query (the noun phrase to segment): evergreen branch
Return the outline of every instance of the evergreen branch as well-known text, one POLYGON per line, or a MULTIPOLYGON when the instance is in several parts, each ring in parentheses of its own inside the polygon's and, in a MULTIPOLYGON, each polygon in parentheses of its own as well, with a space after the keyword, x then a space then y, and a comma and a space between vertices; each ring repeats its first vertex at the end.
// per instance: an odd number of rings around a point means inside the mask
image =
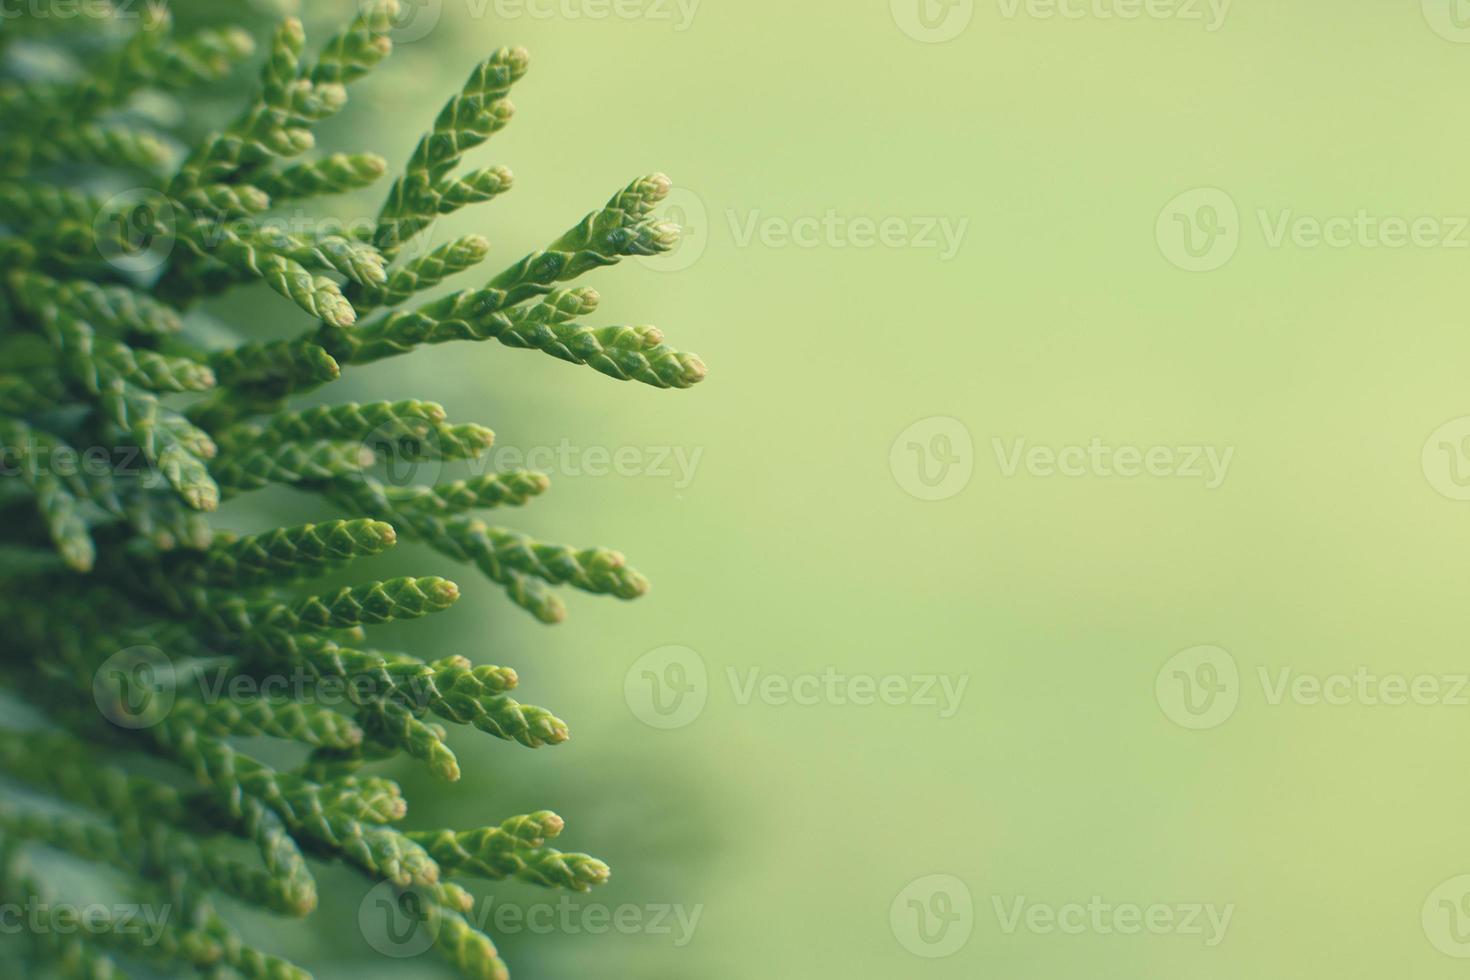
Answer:
POLYGON ((214 464, 213 473, 224 494, 235 494, 259 489, 274 484, 292 484, 325 480, 358 472, 372 462, 372 454, 363 445, 323 441, 307 444, 288 443, 268 448, 249 449, 214 464))
POLYGON ((439 578, 402 578, 339 590, 327 595, 308 597, 291 603, 219 597, 196 611, 218 629, 231 634, 251 634, 277 630, 293 633, 357 627, 417 618, 447 609, 459 600, 459 590, 455 584, 439 578))
POLYGON ((365 289, 355 303, 360 312, 387 305, 397 305, 419 293, 433 288, 451 276, 472 268, 482 262, 489 250, 489 242, 481 236, 471 235, 452 241, 405 265, 392 274, 385 286, 365 289))
POLYGON ((101 164, 133 169, 147 173, 157 173, 170 161, 171 153, 167 145, 154 134, 130 126, 84 124, 51 133, 10 136, 0 148, 0 173, 23 173, 36 165, 54 165, 66 162, 101 164))
POLYGON ((269 209, 273 203, 269 194, 257 186, 248 185, 212 184, 193 188, 180 194, 177 200, 184 210, 191 213, 199 213, 227 220, 253 217, 269 209))
POLYGON ((528 471, 513 471, 504 473, 494 473, 432 487, 424 486, 384 487, 383 492, 395 513, 414 513, 442 517, 474 510, 510 506, 521 506, 550 489, 550 480, 544 474, 528 471))
POLYGON ((375 877, 403 886, 436 884, 441 872, 424 849, 395 830, 366 824, 338 806, 332 806, 322 786, 282 774, 232 748, 228 744, 169 718, 147 732, 162 748, 193 769, 198 779, 231 814, 239 816, 240 799, 253 798, 273 810, 294 833, 302 835, 375 877))
POLYGON ((96 550, 77 495, 53 470, 52 462, 62 453, 76 459, 75 451, 60 440, 15 419, 0 416, 0 446, 8 456, 13 456, 21 478, 35 495, 37 509, 45 522, 52 542, 67 565, 79 571, 90 571, 96 561, 96 550))
MULTIPOLYGON (((256 49, 251 35, 236 27, 203 30, 181 39, 173 36, 171 18, 166 11, 150 5, 132 38, 116 53, 99 61, 79 81, 54 83, 19 80, 0 83, 0 112, 8 117, 85 119, 121 105, 137 92, 148 87, 187 91, 225 78, 256 49)), ((49 19, 51 25, 75 22, 75 14, 49 19)), ((7 19, 7 32, 16 29, 17 21, 7 19)))
POLYGON ((295 165, 277 173, 262 176, 258 181, 260 188, 277 202, 342 193, 369 186, 386 174, 387 165, 383 158, 374 154, 334 154, 320 160, 295 165))
POLYGON ((334 331, 322 334, 322 342, 342 363, 365 364, 412 351, 417 347, 454 341, 484 341, 494 339, 507 346, 538 350, 569 362, 590 367, 617 380, 635 380, 660 388, 688 388, 702 380, 708 371, 700 358, 665 345, 662 333, 654 327, 611 327, 596 329, 571 322, 576 317, 595 310, 600 296, 592 289, 554 291, 541 304, 500 312, 501 294, 493 290, 461 291, 414 310, 400 312, 373 320, 350 332, 334 331))
POLYGON ((358 16, 341 32, 333 37, 325 46, 317 63, 310 73, 310 79, 315 84, 333 83, 346 84, 356 80, 369 72, 391 52, 392 46, 388 34, 394 29, 394 20, 401 10, 397 0, 371 0, 362 4, 358 16))
POLYGON ((238 428, 223 436, 241 445, 266 444, 323 440, 362 442, 372 437, 375 444, 397 444, 422 440, 442 427, 447 415, 443 407, 435 403, 415 400, 397 402, 349 403, 278 414, 262 427, 238 428))
POLYGON ((207 462, 217 454, 217 447, 207 434, 176 413, 164 408, 155 396, 123 384, 115 384, 99 390, 99 405, 105 415, 140 448, 191 508, 202 511, 214 510, 218 506, 221 490, 210 474, 207 462))
POLYGON ((313 343, 299 340, 244 345, 212 354, 208 362, 222 385, 233 387, 275 387, 284 395, 305 390, 335 380, 340 374, 340 367, 325 349, 313 343))
POLYGON ((50 308, 40 312, 52 342, 72 378, 95 396, 130 385, 156 392, 205 391, 215 386, 215 374, 204 364, 189 358, 165 356, 149 350, 136 350, 121 341, 97 338, 91 326, 69 313, 50 308))
POLYGON ((540 830, 540 839, 557 836, 563 824, 553 813, 514 818, 500 827, 458 832, 449 830, 409 833, 409 838, 424 847, 445 873, 471 875, 493 879, 513 878, 548 887, 562 887, 577 891, 586 891, 609 880, 610 871, 604 863, 584 854, 563 853, 539 843, 530 843, 521 835, 540 830))
POLYGON ((480 145, 509 123, 514 110, 507 96, 512 85, 526 74, 530 55, 522 48, 503 48, 478 66, 457 95, 443 107, 430 133, 421 140, 407 164, 405 173, 394 185, 380 213, 374 244, 391 257, 441 213, 447 213, 474 199, 486 199, 509 188, 509 171, 486 171, 466 184, 446 181, 468 150, 480 145))
POLYGON ((37 811, 28 812, 7 802, 0 802, 0 837, 39 842, 78 857, 105 863, 148 879, 180 873, 188 874, 196 887, 217 891, 273 911, 298 915, 305 914, 272 875, 210 851, 201 841, 160 824, 144 820, 122 832, 91 820, 37 811))
POLYGON ((188 812, 182 794, 165 784, 112 767, 98 767, 86 744, 61 733, 39 733, 0 729, 0 769, 12 777, 54 793, 66 800, 90 809, 111 814, 130 824, 146 816, 177 825, 187 822, 188 812))
POLYGON ((58 377, 44 375, 30 379, 14 376, 0 377, 0 413, 16 416, 21 416, 53 406, 64 395, 64 386, 58 377))
MULTIPOLYGON (((152 820, 184 829, 207 830, 209 825, 200 819, 197 807, 178 790, 152 779, 131 775, 114 767, 97 767, 84 743, 63 735, 0 731, 0 768, 13 777, 52 792, 69 801, 111 817, 122 829, 137 829, 152 820)), ((266 906, 298 917, 308 914, 316 905, 315 884, 296 845, 273 812, 246 802, 235 830, 244 837, 255 842, 272 884, 259 886, 270 896, 266 906)))
POLYGON ((494 309, 507 309, 525 300, 548 292, 555 283, 569 281, 595 268, 616 264, 624 257, 656 255, 670 250, 679 240, 678 226, 651 218, 653 209, 665 199, 671 188, 671 181, 664 174, 655 174, 635 181, 612 197, 604 208, 590 214, 546 249, 529 255, 490 281, 494 309))
POLYGON ((428 910, 434 945, 469 980, 509 980, 509 971, 490 938, 470 925, 461 912, 435 904, 429 904, 428 910))
POLYGON ((355 559, 381 554, 396 543, 396 534, 391 525, 374 520, 333 521, 278 529, 238 539, 217 540, 211 550, 193 562, 203 582, 213 587, 240 587, 312 577, 345 565, 355 559))
POLYGON ((426 722, 401 705, 388 701, 382 701, 365 708, 360 714, 365 730, 374 738, 390 747, 401 749, 409 755, 426 763, 435 776, 445 781, 454 782, 460 780, 461 772, 457 758, 446 744, 447 733, 442 726, 426 722))
POLYGON ((365 0, 357 17, 310 59, 301 22, 287 18, 270 38, 255 94, 224 127, 189 146, 156 202, 121 213, 104 191, 131 170, 164 167, 170 146, 134 121, 133 98, 146 91, 183 109, 168 133, 206 132, 189 111, 201 85, 224 79, 254 48, 242 27, 276 0, 192 5, 180 15, 205 29, 179 35, 167 10, 75 20, 52 17, 61 0, 38 0, 0 32, 0 59, 8 59, 16 37, 85 54, 65 81, 8 71, 0 85, 0 311, 0 442, 11 479, 0 479, 0 612, 9 630, 0 676, 66 732, 0 732, 0 772, 85 811, 83 816, 0 803, 0 895, 34 890, 20 851, 36 844, 123 869, 141 894, 176 903, 184 914, 147 947, 107 920, 89 937, 29 936, 34 959, 61 974, 99 980, 121 975, 114 958, 229 980, 310 980, 303 970, 247 943, 208 898, 214 891, 288 915, 308 915, 319 900, 306 853, 424 894, 437 948, 466 977, 502 980, 509 974, 492 941, 471 924, 472 897, 443 874, 474 874, 584 890, 608 878, 602 862, 549 847, 562 822, 546 810, 484 829, 406 835, 393 827, 407 814, 401 787, 361 769, 406 754, 450 781, 463 775, 446 736, 455 723, 533 748, 566 741, 568 726, 544 709, 515 701, 516 671, 453 657, 427 660, 366 648, 365 627, 441 612, 458 600, 459 588, 441 578, 404 578, 300 596, 284 588, 385 550, 401 536, 476 567, 544 622, 566 613, 552 585, 632 599, 648 587, 617 551, 550 545, 479 519, 478 510, 525 504, 549 485, 539 473, 493 473, 432 486, 387 487, 362 472, 376 460, 478 459, 494 442, 488 427, 450 423, 437 403, 415 400, 287 409, 287 399, 335 380, 346 367, 453 340, 494 340, 660 388, 687 388, 705 377, 704 363, 667 345, 654 327, 583 325, 598 303, 595 291, 558 287, 588 271, 672 247, 677 230, 652 214, 670 186, 659 174, 634 182, 568 232, 478 288, 398 309, 486 259, 488 242, 471 234, 392 267, 404 244, 442 215, 494 199, 513 185, 504 166, 461 171, 466 157, 512 119, 509 91, 528 69, 524 50, 505 47, 477 67, 414 150, 368 235, 299 234, 262 219, 273 205, 367 187, 387 169, 376 154, 334 154, 303 162, 320 124, 342 110, 351 84, 388 55, 397 0, 365 0), (235 341, 207 315, 183 320, 184 305, 258 279, 318 322, 300 339, 235 341), (236 536, 205 519, 222 498, 277 484, 296 486, 346 508, 348 519, 236 536), (278 669, 302 670, 320 695, 344 683, 351 717, 305 697, 234 696, 233 682, 278 669), (113 658, 160 647, 199 687, 159 694, 113 658), (309 748, 306 764, 284 773, 239 751, 229 739, 265 735, 309 748), (136 445, 148 467, 74 467, 75 446, 136 445), (181 791, 113 750, 132 748, 193 773, 199 789, 181 791), (164 712, 150 728, 121 724, 139 696, 164 712), (170 246, 156 271, 128 261, 142 245, 170 246), (224 833, 254 844, 260 866, 229 854, 224 833))
POLYGON ((121 975, 112 967, 108 952, 115 952, 128 957, 168 965, 186 964, 197 969, 207 969, 219 963, 225 953, 216 940, 201 932, 178 929, 164 922, 154 935, 147 935, 105 908, 89 914, 85 939, 79 940, 79 913, 76 907, 52 902, 38 880, 21 869, 13 850, 14 841, 4 841, 5 854, 0 855, 0 891, 13 902, 32 905, 38 921, 25 932, 38 948, 84 976, 114 977, 121 975))
POLYGON ((36 312, 51 302, 98 329, 121 333, 152 336, 176 334, 182 329, 182 321, 176 311, 147 295, 123 286, 100 285, 84 280, 59 281, 35 272, 18 272, 11 275, 9 282, 18 302, 36 312))
POLYGON ((450 521, 426 514, 397 510, 389 499, 383 485, 367 477, 344 475, 326 485, 325 491, 331 499, 393 524, 401 537, 423 541, 441 553, 460 561, 476 565, 489 578, 502 586, 513 601, 545 623, 556 623, 565 619, 565 608, 561 601, 534 579, 500 561, 486 525, 477 521, 450 521))
POLYGON ((317 705, 300 704, 286 699, 257 699, 202 701, 179 699, 170 710, 203 733, 215 735, 268 736, 323 748, 350 749, 362 743, 363 732, 351 719, 317 705))
POLYGON ((226 224, 202 218, 193 218, 179 224, 181 239, 200 256, 212 258, 237 271, 255 276, 315 318, 335 327, 345 328, 356 322, 356 314, 336 282, 322 276, 313 276, 303 259, 317 268, 341 271, 345 267, 371 281, 374 267, 364 248, 338 240, 343 244, 313 247, 296 240, 266 235, 243 235, 226 224))

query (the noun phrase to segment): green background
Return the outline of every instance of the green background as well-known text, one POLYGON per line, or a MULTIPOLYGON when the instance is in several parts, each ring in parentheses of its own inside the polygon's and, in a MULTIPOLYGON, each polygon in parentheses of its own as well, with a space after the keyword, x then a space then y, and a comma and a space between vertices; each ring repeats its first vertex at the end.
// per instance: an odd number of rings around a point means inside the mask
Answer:
MULTIPOLYGON (((514 194, 439 226, 435 236, 482 231, 502 265, 539 246, 638 174, 667 170, 692 233, 677 275, 633 262, 595 275, 605 322, 653 322, 711 365, 709 381, 689 392, 660 392, 501 347, 444 347, 353 374, 331 397, 431 397, 496 429, 502 446, 673 447, 702 454, 693 479, 556 474, 552 493, 509 521, 551 539, 624 548, 655 589, 632 606, 574 595, 567 624, 541 628, 466 570, 466 603, 400 639, 517 667, 527 696, 571 722, 572 742, 536 753, 460 734, 466 779, 447 791, 405 766, 416 823, 472 825, 546 805, 568 817, 567 844, 609 859, 615 881, 584 902, 701 908, 692 943, 652 934, 503 936, 515 976, 1059 978, 1452 977, 1464 966, 1436 946, 1437 887, 1470 869, 1467 704, 1272 703, 1259 674, 1464 674, 1463 602, 1470 505, 1442 495, 1450 458, 1424 444, 1445 421, 1470 415, 1464 316, 1470 187, 1464 178, 1470 47, 1431 28, 1449 5, 1236 1, 1218 31, 1182 18, 1104 19, 1090 0, 1081 19, 1049 18, 982 0, 966 29, 942 44, 906 35, 886 1, 703 0, 686 31, 668 19, 502 16, 470 0, 443 0, 440 21, 357 90, 332 149, 377 149, 398 164, 454 85, 494 46, 525 43, 535 56, 512 126, 472 160, 516 170, 514 194), (1216 947, 1197 935, 1043 934, 1002 928, 994 904, 1089 902, 1232 906, 1229 931, 1216 947), (994 443, 1062 446, 1232 447, 1227 478, 1007 475, 994 443), (928 705, 740 703, 726 674, 817 675, 829 667, 854 677, 940 675, 969 684, 953 718, 928 705), (843 218, 969 221, 958 255, 918 246, 860 248, 842 233, 813 247, 741 239, 750 220, 787 224, 831 212, 843 218), (650 728, 623 695, 638 658, 670 644, 693 649, 708 669, 707 707, 684 728, 650 728), (1206 731, 1176 725, 1155 684, 1170 657, 1207 643, 1226 649, 1239 669, 1234 715, 1206 731), (1273 245, 1263 225, 1292 215, 1440 219, 1441 239, 1426 247, 1273 245), (1211 272, 1185 272, 1155 228, 1172 200, 1197 188, 1219 188, 1239 211, 1224 217, 1230 260, 1211 272), (954 876, 974 902, 969 939, 950 957, 917 956, 899 893, 930 875, 954 876), (956 419, 972 445, 949 443, 974 476, 945 500, 918 500, 899 433, 933 416, 956 419)), ((432 956, 392 964, 366 955, 349 901, 314 940, 278 936, 277 946, 328 942, 326 978, 442 976, 432 956)), ((429 553, 405 549, 393 561, 422 573, 445 570, 429 553)), ((482 891, 521 904, 546 900, 527 888, 482 891)), ((324 24, 353 8, 313 5, 324 24)))

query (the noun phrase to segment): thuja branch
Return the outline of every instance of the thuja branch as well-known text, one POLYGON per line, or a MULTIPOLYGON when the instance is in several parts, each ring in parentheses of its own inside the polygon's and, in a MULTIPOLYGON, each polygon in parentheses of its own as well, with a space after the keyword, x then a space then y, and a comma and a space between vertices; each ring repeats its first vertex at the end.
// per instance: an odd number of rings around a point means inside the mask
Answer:
POLYGON ((542 249, 477 276, 493 249, 476 233, 425 250, 409 248, 438 217, 497 199, 515 185, 504 165, 467 169, 464 159, 512 122, 511 91, 531 67, 523 48, 501 48, 475 68, 392 179, 371 228, 358 235, 286 231, 269 223, 272 208, 366 188, 390 176, 383 157, 363 151, 317 152, 319 125, 347 108, 352 85, 388 57, 397 0, 368 0, 342 30, 314 48, 299 21, 285 18, 267 36, 252 92, 219 129, 199 139, 205 90, 229 83, 253 53, 262 2, 197 0, 183 29, 165 9, 64 21, 39 0, 0 32, 0 500, 0 615, 6 624, 0 686, 44 714, 40 728, 0 727, 0 773, 32 793, 0 804, 0 896, 38 894, 41 883, 28 862, 43 849, 112 868, 138 894, 176 902, 184 914, 146 947, 113 923, 68 939, 45 930, 26 937, 31 965, 87 978, 119 977, 133 963, 218 977, 306 979, 305 970, 246 943, 211 900, 216 894, 288 918, 311 915, 320 897, 308 858, 339 862, 388 887, 420 889, 437 949, 468 978, 508 976, 493 940, 476 926, 471 895, 449 878, 511 879, 584 892, 609 879, 604 862, 551 846, 565 824, 548 810, 469 829, 400 830, 408 805, 399 786, 370 769, 397 756, 415 759, 445 781, 465 776, 450 743, 469 728, 533 750, 566 742, 570 727, 548 709, 520 702, 516 670, 443 653, 427 658, 370 646, 372 627, 450 613, 462 589, 435 574, 371 581, 353 567, 410 539, 481 573, 537 618, 552 624, 567 615, 558 587, 634 600, 649 586, 618 551, 537 540, 505 524, 551 488, 545 475, 513 470, 435 484, 387 485, 371 472, 376 463, 479 459, 494 443, 490 428, 454 420, 433 400, 293 405, 354 368, 442 343, 490 340, 661 389, 687 389, 706 378, 706 365, 649 325, 595 325, 598 292, 572 282, 628 258, 671 250, 679 230, 656 214, 671 185, 662 174, 635 179, 542 249), (204 348, 190 324, 193 303, 256 282, 276 292, 282 314, 310 318, 311 326, 288 340, 262 340, 252 323, 204 348), (226 531, 235 499, 270 486, 290 486, 337 509, 336 519, 242 535, 226 531), (307 761, 294 768, 273 766, 238 742, 247 736, 302 746, 307 761), (13 54, 18 45, 48 47, 75 71, 51 75, 13 54), (161 237, 174 246, 151 272, 123 259, 161 237), (150 204, 118 212, 97 188, 133 186, 150 204), (172 113, 131 111, 141 96, 174 102, 172 113), (272 692, 261 681, 288 673, 303 685, 272 692), (354 576, 354 585, 315 585, 327 573, 354 576))

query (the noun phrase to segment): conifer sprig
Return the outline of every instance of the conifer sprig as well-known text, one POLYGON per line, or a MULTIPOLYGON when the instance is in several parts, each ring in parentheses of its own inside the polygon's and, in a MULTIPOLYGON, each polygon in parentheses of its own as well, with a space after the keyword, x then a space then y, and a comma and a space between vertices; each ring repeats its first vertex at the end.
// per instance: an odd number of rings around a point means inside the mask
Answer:
POLYGON ((507 167, 465 169, 465 157, 512 121, 511 89, 530 69, 525 49, 503 48, 484 61, 436 116, 365 233, 281 228, 269 219, 273 207, 368 188, 387 173, 383 157, 355 151, 315 155, 318 125, 346 107, 349 87, 387 57, 398 0, 365 0, 357 17, 315 50, 297 19, 279 20, 263 44, 256 86, 238 115, 204 139, 192 95, 229 77, 257 48, 250 30, 277 0, 192 4, 178 16, 146 4, 147 17, 53 18, 55 0, 35 0, 0 33, 0 619, 6 627, 0 686, 44 714, 40 728, 0 727, 0 776, 26 786, 45 803, 0 802, 0 900, 41 895, 32 858, 52 850, 117 869, 141 898, 168 902, 182 913, 147 945, 112 921, 82 935, 27 934, 28 964, 82 978, 121 977, 133 963, 225 979, 310 980, 304 969, 248 944, 210 900, 216 894, 291 918, 311 914, 319 891, 306 855, 355 867, 371 882, 420 890, 436 948, 467 977, 488 980, 509 976, 492 939, 473 923, 474 898, 449 877, 505 878, 582 891, 608 880, 602 861, 549 846, 564 824, 548 810, 469 830, 402 831, 407 805, 399 785, 369 768, 405 755, 450 782, 464 776, 451 744, 468 728, 533 749, 565 743, 570 728, 550 710, 519 702, 517 672, 451 655, 428 659, 369 646, 368 629, 450 610, 461 588, 436 575, 326 587, 315 582, 410 539, 480 571, 544 623, 566 616, 557 586, 632 600, 649 587, 618 551, 544 543, 480 515, 530 504, 550 488, 545 475, 484 467, 494 434, 424 399, 295 407, 289 400, 335 381, 345 370, 441 342, 494 340, 659 388, 688 388, 705 378, 705 365, 647 326, 587 326, 598 293, 563 285, 593 270, 672 248, 678 230, 654 214, 671 186, 662 174, 638 179, 549 245, 469 289, 426 295, 489 259, 490 239, 472 234, 427 250, 407 249, 439 216, 492 200, 514 187, 507 167), (287 340, 264 340, 247 325, 236 341, 200 345, 195 300, 261 282, 287 300, 279 314, 310 323, 287 340), (321 498, 340 512, 337 519, 237 536, 204 516, 235 497, 276 484, 321 498), (384 483, 374 465, 470 461, 476 475, 443 482, 384 483), (298 745, 307 761, 285 769, 245 751, 241 737, 298 745), (52 75, 9 55, 21 44, 52 47, 76 70, 52 75), (177 114, 132 112, 143 94, 175 101, 177 114), (263 682, 290 675, 304 683, 283 693, 263 682))

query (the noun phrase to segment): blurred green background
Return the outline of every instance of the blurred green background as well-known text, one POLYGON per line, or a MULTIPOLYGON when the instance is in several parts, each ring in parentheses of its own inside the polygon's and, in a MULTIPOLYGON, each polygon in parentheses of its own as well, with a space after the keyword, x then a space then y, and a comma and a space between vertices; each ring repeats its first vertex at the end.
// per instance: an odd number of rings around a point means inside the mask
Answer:
MULTIPOLYGON (((567 844, 610 860, 614 884, 575 905, 640 909, 645 926, 593 936, 584 925, 498 934, 516 976, 1029 978, 1452 977, 1470 952, 1467 738, 1463 597, 1470 511, 1460 481, 1470 409, 1465 303, 1470 5, 1108 0, 824 3, 639 0, 446 0, 419 5, 388 68, 358 88, 332 149, 378 149, 398 165, 452 88, 495 46, 524 43, 535 56, 511 127, 473 158, 514 168, 516 192, 437 227, 433 240, 482 231, 502 265, 545 243, 636 175, 666 169, 690 240, 674 257, 597 273, 602 322, 653 322, 712 366, 709 381, 689 392, 659 392, 500 347, 449 346, 352 374, 330 397, 430 397, 497 430, 502 448, 574 447, 548 495, 509 522, 555 540, 621 547, 655 586, 632 606, 574 596, 566 625, 538 627, 470 571, 457 572, 470 601, 401 640, 517 667, 526 696, 570 721, 573 741, 538 753, 460 735, 466 778, 449 790, 404 767, 415 824, 474 825, 546 805, 568 817, 567 844), (636 473, 593 475, 598 451, 630 448, 636 473), (1362 681, 1359 668, 1420 690, 1419 703, 1393 705, 1393 682, 1362 681), (1344 694, 1327 703, 1280 681, 1304 677, 1344 694), (885 686, 900 704, 852 702, 885 686), (1194 475, 1208 448, 1229 467, 1194 475), (661 452, 698 462, 683 477, 661 452), (661 933, 648 909, 673 908, 661 933)), ((326 908, 318 936, 276 939, 327 978, 445 976, 433 956, 387 962, 364 949, 352 903, 326 908)), ((557 897, 499 886, 480 892, 525 909, 557 897)), ((393 562, 429 574, 443 561, 405 548, 393 562)), ((352 13, 345 1, 310 5, 321 26, 352 13)))

